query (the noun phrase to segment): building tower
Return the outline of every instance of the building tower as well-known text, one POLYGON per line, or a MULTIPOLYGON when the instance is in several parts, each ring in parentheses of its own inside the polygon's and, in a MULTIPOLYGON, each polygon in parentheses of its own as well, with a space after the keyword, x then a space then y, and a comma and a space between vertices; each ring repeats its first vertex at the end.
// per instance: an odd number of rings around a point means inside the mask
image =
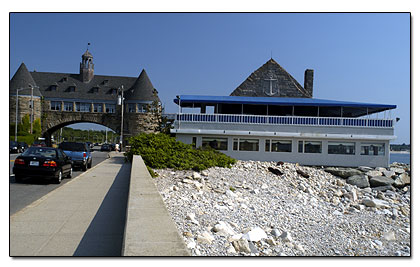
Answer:
POLYGON ((93 57, 89 51, 88 52, 88 48, 85 53, 82 56, 82 61, 80 64, 80 79, 85 83, 89 83, 92 79, 94 76, 94 70, 93 57))

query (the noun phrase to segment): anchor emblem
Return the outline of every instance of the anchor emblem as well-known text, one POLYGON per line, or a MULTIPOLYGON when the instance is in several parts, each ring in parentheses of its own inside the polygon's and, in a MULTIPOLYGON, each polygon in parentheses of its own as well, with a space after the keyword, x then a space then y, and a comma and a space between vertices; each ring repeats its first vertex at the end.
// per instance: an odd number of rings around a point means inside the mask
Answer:
POLYGON ((274 79, 274 75, 272 71, 273 70, 269 70, 268 77, 269 77, 268 79, 264 79, 265 83, 264 81, 264 85, 263 89, 265 94, 269 96, 272 96, 277 94, 278 92, 277 84, 275 82, 273 85, 273 81, 277 81, 277 79, 274 79), (268 83, 266 82, 269 82, 269 86, 268 83), (269 88, 269 92, 268 90, 269 88))

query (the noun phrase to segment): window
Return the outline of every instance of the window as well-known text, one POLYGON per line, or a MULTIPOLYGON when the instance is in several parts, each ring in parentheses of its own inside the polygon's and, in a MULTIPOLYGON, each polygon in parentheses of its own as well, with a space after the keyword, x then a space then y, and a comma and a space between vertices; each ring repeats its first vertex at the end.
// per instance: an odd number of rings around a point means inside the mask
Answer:
POLYGON ((76 87, 74 86, 69 86, 67 90, 67 92, 75 92, 76 87))
POLYGON ((138 103, 137 105, 137 109, 139 113, 146 113, 147 111, 147 106, 146 104, 142 104, 138 103))
POLYGON ((266 142, 265 151, 268 152, 292 152, 292 141, 290 140, 268 140, 267 138, 266 142), (271 142, 271 146, 270 144, 271 142))
POLYGON ((385 155, 385 144, 383 143, 362 143, 361 146, 361 155, 385 155))
POLYGON ((198 137, 192 137, 192 144, 194 148, 196 148, 197 138, 198 137))
POLYGON ((298 144, 298 152, 301 153, 322 153, 322 142, 320 141, 299 141, 298 144))
POLYGON ((57 89, 57 85, 51 85, 49 88, 50 91, 56 91, 57 89))
POLYGON ((94 106, 93 109, 94 107, 94 112, 99 112, 99 113, 103 112, 103 104, 101 103, 94 103, 93 106, 94 106))
POLYGON ((106 113, 115 113, 115 106, 116 108, 115 104, 105 104, 105 107, 106 113))
POLYGON ((355 153, 355 143, 351 142, 328 142, 328 154, 339 154, 354 155, 355 153))
POLYGON ((226 138, 208 137, 203 137, 202 140, 202 146, 203 148, 207 146, 217 150, 227 150, 228 146, 228 139, 226 138))
POLYGON ((136 104, 129 103, 128 106, 128 112, 130 112, 135 113, 136 111, 136 104))
POLYGON ((238 150, 239 147, 239 151, 259 151, 259 140, 257 139, 242 139, 234 138, 233 145, 233 150, 238 150))
POLYGON ((64 111, 73 111, 73 102, 64 102, 64 111))
POLYGON ((99 87, 93 87, 91 90, 92 93, 98 93, 99 91, 99 87))
POLYGON ((61 101, 51 101, 50 104, 50 110, 61 111, 61 101))
POLYGON ((112 94, 117 94, 117 89, 115 88, 113 88, 109 90, 109 93, 112 94))
POLYGON ((76 111, 81 112, 91 112, 91 105, 90 103, 86 103, 76 102, 76 111))

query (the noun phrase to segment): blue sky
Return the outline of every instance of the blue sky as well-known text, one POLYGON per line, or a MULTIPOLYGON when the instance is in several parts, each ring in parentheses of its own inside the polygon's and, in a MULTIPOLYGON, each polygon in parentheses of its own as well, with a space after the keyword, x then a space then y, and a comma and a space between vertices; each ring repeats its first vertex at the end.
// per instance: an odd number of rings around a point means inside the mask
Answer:
POLYGON ((410 13, 277 13, 227 14, 203 13, 195 14, 173 13, 168 14, 152 13, 97 13, 71 14, 22 13, 10 15, 10 79, 23 61, 30 71, 78 73, 79 62, 88 42, 94 59, 96 74, 138 77, 143 68, 146 70, 168 113, 177 112, 177 107, 172 100, 178 94, 228 95, 252 73, 272 57, 303 85, 304 69, 314 69, 314 98, 367 102, 398 105, 393 115, 401 118, 395 129, 396 139, 392 143, 410 143, 410 13))

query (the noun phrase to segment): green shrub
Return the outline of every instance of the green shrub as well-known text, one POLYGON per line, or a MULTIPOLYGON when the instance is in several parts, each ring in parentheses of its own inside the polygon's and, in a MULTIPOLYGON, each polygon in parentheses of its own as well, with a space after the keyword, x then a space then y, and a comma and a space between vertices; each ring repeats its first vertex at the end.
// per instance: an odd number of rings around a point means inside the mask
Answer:
POLYGON ((168 135, 160 133, 156 134, 143 134, 130 138, 129 143, 130 141, 131 151, 124 153, 131 162, 133 155, 141 155, 146 165, 154 169, 171 168, 181 170, 187 170, 191 169, 196 171, 200 171, 214 166, 223 167, 229 167, 237 161, 220 152, 209 148, 204 149, 200 148, 196 149, 189 145, 178 141, 168 135))

